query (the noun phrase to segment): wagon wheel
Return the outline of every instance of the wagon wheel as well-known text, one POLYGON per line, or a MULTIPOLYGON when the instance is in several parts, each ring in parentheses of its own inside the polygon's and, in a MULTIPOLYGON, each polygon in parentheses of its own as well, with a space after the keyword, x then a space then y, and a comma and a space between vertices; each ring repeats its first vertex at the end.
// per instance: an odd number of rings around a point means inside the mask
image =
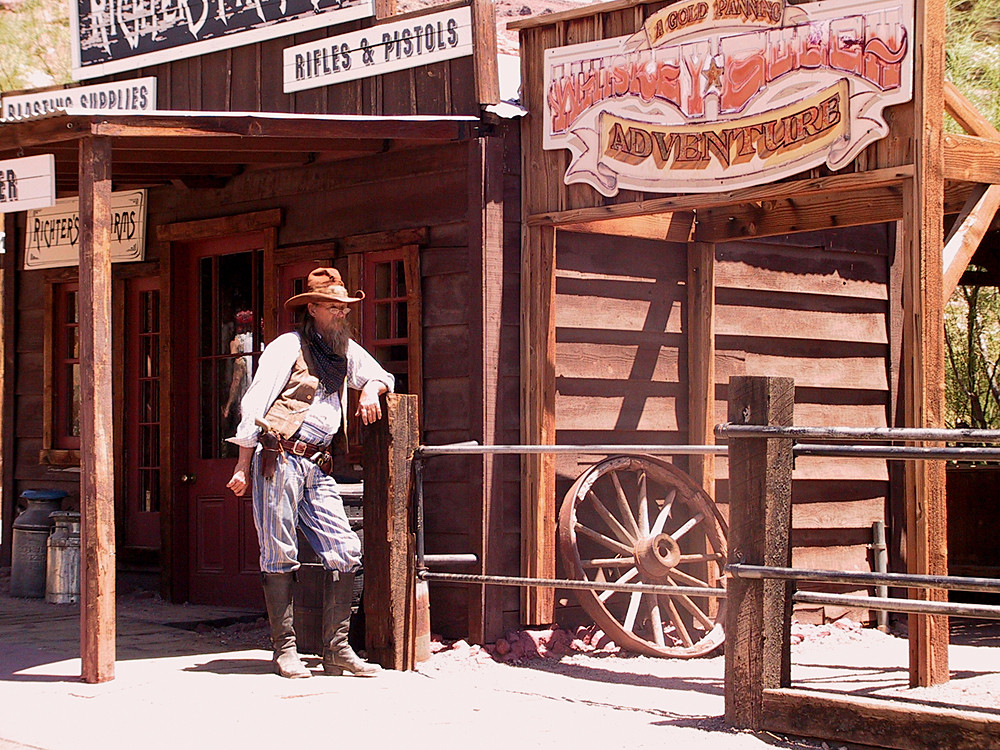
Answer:
MULTIPOLYGON (((727 526, 711 498, 684 473, 670 464, 647 456, 618 456, 602 460, 581 474, 564 497, 559 518, 559 545, 571 579, 602 582, 660 584, 693 587, 723 587, 727 526)), ((694 595, 582 590, 574 591, 581 605, 608 637, 623 648, 651 656, 688 658, 709 654, 723 643, 724 600, 694 595)))

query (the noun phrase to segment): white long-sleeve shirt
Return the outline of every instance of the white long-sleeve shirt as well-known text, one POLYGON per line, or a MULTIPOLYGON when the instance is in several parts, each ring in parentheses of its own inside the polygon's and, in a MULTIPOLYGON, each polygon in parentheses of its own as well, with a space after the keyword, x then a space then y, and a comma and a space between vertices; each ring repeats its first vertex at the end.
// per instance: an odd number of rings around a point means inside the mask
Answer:
MULTIPOLYGON (((293 332, 281 335, 263 350, 251 384, 241 400, 241 421, 234 436, 226 440, 242 447, 255 447, 260 430, 255 421, 262 420, 287 383, 302 346, 299 333, 293 332)), ((320 385, 305 417, 305 423, 315 430, 331 435, 339 431, 343 418, 343 405, 346 401, 346 387, 361 390, 371 379, 385 384, 390 393, 394 389, 394 378, 363 348, 351 339, 346 355, 347 371, 344 387, 340 393, 329 393, 320 385)))

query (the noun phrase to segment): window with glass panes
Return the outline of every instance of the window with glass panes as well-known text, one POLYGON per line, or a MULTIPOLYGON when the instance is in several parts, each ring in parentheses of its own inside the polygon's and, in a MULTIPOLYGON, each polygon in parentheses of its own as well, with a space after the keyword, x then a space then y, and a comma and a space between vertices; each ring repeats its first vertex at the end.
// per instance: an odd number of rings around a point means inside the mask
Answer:
POLYGON ((155 512, 159 510, 160 432, 160 370, 159 355, 160 347, 159 292, 156 288, 137 291, 132 301, 134 308, 135 341, 138 359, 135 364, 135 411, 132 417, 137 433, 134 445, 136 454, 134 466, 139 493, 137 499, 137 510, 144 512, 155 512))
POLYGON ((410 347, 408 332, 408 301, 406 277, 406 247, 385 251, 366 253, 364 264, 364 346, 386 370, 395 376, 395 392, 404 393, 411 392, 409 355, 410 347))
POLYGON ((81 402, 80 339, 78 307, 79 287, 77 283, 57 284, 53 289, 52 366, 52 379, 53 393, 51 423, 51 448, 74 450, 80 448, 80 406, 81 402))

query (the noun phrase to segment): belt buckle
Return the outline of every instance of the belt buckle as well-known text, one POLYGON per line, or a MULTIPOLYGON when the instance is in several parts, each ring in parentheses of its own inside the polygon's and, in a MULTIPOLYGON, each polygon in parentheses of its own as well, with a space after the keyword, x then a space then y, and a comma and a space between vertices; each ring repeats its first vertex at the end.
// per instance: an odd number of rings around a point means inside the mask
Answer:
POLYGON ((292 454, 300 456, 304 456, 308 448, 307 444, 300 440, 296 440, 292 447, 292 454))

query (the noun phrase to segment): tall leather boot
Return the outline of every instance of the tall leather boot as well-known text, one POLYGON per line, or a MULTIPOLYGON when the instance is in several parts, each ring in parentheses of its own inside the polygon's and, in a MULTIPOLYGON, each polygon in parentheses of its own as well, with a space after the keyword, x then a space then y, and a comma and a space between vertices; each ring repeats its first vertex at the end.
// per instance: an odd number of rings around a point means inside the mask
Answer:
POLYGON ((324 645, 323 666, 325 674, 340 676, 345 670, 357 676, 373 676, 381 671, 381 666, 363 661, 353 650, 348 641, 353 589, 354 573, 324 572, 323 621, 323 639, 324 645))
POLYGON ((311 673, 303 664, 296 650, 296 641, 293 623, 292 587, 295 573, 262 573, 263 588, 270 627, 270 633, 273 651, 274 670, 278 675, 288 678, 304 678, 311 677, 311 673))

